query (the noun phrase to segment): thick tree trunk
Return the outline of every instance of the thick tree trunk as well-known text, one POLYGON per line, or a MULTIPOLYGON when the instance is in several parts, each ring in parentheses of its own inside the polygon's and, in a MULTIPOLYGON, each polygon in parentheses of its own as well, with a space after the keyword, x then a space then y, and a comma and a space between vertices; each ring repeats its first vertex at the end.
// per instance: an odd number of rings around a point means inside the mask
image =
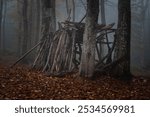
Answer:
POLYGON ((95 48, 96 42, 95 37, 96 39, 96 34, 95 30, 98 19, 99 9, 99 0, 87 0, 87 12, 85 28, 83 40, 83 49, 81 58, 81 62, 79 71, 79 75, 83 77, 87 77, 89 78, 93 77, 95 69, 95 48))
POLYGON ((117 17, 119 18, 118 21, 117 38, 117 42, 116 45, 117 43, 115 50, 115 59, 118 60, 123 57, 124 57, 124 61, 118 65, 117 66, 115 70, 116 70, 115 73, 120 76, 129 76, 130 74, 130 35, 131 21, 131 17, 130 0, 119 0, 118 7, 119 16, 117 17))

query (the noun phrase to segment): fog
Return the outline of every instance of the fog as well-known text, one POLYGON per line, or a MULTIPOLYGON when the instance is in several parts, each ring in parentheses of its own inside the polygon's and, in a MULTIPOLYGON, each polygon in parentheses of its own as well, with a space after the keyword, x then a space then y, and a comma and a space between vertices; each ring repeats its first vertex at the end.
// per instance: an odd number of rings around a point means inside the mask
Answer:
POLYGON ((132 72, 135 74, 149 76, 150 74, 150 52, 149 54, 150 48, 150 14, 150 1, 148 0, 132 0, 132 16, 131 39, 131 64, 132 72))
MULTIPOLYGON (((132 19, 131 32, 131 69, 133 74, 135 75, 146 76, 150 76, 150 52, 149 54, 150 48, 150 1, 148 0, 131 0, 132 12, 132 16, 131 21, 132 19)), ((4 44, 6 52, 11 55, 15 57, 19 57, 15 55, 17 55, 18 49, 17 44, 19 27, 18 24, 19 20, 18 16, 17 5, 16 0, 7 1, 5 18, 6 18, 3 30, 4 32, 4 44)), ((118 17, 117 12, 118 14, 117 7, 117 0, 106 0, 105 7, 106 20, 106 24, 115 23, 115 29, 117 26, 117 21, 118 17)), ((67 19, 67 16, 65 4, 64 0, 56 0, 56 14, 57 22, 61 22, 67 19)), ((76 18, 75 21, 77 22, 81 20, 85 14, 85 9, 83 4, 86 0, 82 0, 83 2, 81 5, 81 0, 75 0, 76 9, 75 14, 76 18)), ((101 20, 99 20, 99 23, 101 23, 101 20)), ((2 58, 2 53, 1 56, 2 58)))

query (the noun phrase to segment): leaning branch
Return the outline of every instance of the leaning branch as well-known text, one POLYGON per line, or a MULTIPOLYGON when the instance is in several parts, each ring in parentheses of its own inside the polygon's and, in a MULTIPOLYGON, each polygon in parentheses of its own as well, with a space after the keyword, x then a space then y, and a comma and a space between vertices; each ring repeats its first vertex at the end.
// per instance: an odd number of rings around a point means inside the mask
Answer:
POLYGON ((23 55, 14 63, 9 67, 12 68, 19 62, 24 58, 37 47, 43 42, 41 41, 38 43, 28 51, 23 55))

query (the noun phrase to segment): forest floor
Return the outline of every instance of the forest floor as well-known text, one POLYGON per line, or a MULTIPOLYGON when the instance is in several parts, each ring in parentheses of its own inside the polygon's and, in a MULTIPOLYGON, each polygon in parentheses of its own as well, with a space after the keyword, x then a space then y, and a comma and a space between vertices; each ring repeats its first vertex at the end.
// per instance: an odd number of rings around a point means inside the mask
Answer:
POLYGON ((150 78, 148 79, 141 77, 135 77, 130 81, 124 81, 111 77, 107 75, 103 76, 99 76, 96 80, 89 80, 81 79, 77 77, 73 77, 73 75, 66 75, 68 76, 57 78, 59 77, 48 77, 41 73, 37 71, 29 70, 27 67, 19 66, 11 69, 5 66, 0 65, 0 99, 150 99, 150 78))

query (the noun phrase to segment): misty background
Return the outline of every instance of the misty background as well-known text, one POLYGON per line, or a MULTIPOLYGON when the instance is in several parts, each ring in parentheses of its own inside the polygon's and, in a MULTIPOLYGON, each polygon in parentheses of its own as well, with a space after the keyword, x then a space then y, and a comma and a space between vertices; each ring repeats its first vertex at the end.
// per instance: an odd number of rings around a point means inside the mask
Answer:
MULTIPOLYGON (((146 76, 150 76, 150 52, 149 54, 150 48, 150 1, 148 0, 131 0, 132 11, 131 38, 131 72, 135 75, 146 76)), ((17 4, 17 0, 6 0, 5 6, 3 8, 3 18, 2 20, 3 28, 2 32, 4 40, 3 45, 5 49, 5 53, 0 53, 1 57, 5 56, 9 56, 8 60, 11 61, 11 59, 20 57, 21 55, 18 54, 18 40, 20 39, 19 34, 20 30, 19 23, 20 18, 17 4)), ((106 0, 105 5, 106 24, 108 24, 115 23, 115 27, 117 27, 117 23, 118 15, 117 17, 118 11, 117 0, 106 0)), ((62 22, 66 20, 67 18, 67 14, 66 9, 65 0, 56 0, 56 21, 58 22, 62 22)), ((83 4, 82 2, 81 4, 81 0, 75 0, 75 7, 76 5, 75 12, 75 22, 79 22, 83 17, 85 15, 85 11, 84 0, 82 0, 83 4)), ((36 35, 37 34, 33 34, 35 37, 32 44, 28 49, 35 45, 37 43, 38 43, 39 39, 36 39, 36 35)), ((99 20, 99 23, 101 23, 101 20, 99 20)), ((34 29, 35 27, 36 29, 36 23, 35 25, 34 29)), ((70 7, 72 7, 71 5, 70 3, 70 7)), ((36 15, 32 17, 36 17, 36 15)), ((31 22, 29 23, 33 23, 35 22, 31 22)), ((34 8, 33 13, 35 9, 34 8)))

